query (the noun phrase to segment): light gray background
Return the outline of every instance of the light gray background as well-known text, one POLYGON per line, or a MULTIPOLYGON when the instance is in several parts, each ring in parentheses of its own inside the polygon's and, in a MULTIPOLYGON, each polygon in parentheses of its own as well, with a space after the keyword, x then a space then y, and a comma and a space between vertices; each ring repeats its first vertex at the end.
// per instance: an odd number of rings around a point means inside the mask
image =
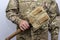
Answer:
MULTIPOLYGON (((7 5, 8 4, 9 0, 0 0, 0 40, 5 40, 6 37, 10 34, 13 33, 14 31, 16 31, 16 25, 11 22, 11 21, 8 20, 6 17, 6 14, 5 12, 7 5)), ((58 4, 58 6, 60 7, 60 0, 56 0, 58 4)), ((16 40, 16 37, 14 37, 12 40, 16 40)), ((59 38, 58 39, 60 40, 60 34, 59 34, 59 38)), ((49 40, 50 40, 50 37, 49 37, 49 40)), ((60 8, 59 9, 60 9, 60 8)))

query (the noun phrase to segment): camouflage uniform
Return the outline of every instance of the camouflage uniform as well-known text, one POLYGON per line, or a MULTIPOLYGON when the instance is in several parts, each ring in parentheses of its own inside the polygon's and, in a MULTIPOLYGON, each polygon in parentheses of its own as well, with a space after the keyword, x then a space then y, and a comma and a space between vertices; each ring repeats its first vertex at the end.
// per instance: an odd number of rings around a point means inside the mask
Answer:
MULTIPOLYGON (((29 16, 28 12, 29 13, 35 8, 38 6, 43 6, 46 11, 50 17, 51 18, 49 22, 49 24, 42 25, 42 27, 35 31, 34 32, 32 27, 29 29, 25 31, 20 33, 20 34, 17 35, 17 40, 48 40, 48 30, 51 34, 51 40, 58 40, 58 36, 59 28, 56 24, 56 19, 55 19, 58 13, 59 13, 58 9, 58 5, 57 4, 55 1, 56 0, 10 0, 7 8, 6 13, 7 18, 13 22, 14 23, 18 25, 19 23, 19 21, 20 23, 23 18, 24 17, 28 14, 29 16)), ((19 28, 18 26, 17 28, 19 28)))

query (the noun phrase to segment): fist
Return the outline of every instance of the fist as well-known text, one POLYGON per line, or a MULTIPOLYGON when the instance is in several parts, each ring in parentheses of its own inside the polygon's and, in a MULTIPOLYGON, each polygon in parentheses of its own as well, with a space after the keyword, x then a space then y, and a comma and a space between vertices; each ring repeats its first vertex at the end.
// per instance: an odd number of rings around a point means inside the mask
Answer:
POLYGON ((19 23, 19 27, 22 31, 26 31, 24 30, 29 29, 29 27, 30 27, 28 22, 25 20, 21 20, 21 22, 19 23))

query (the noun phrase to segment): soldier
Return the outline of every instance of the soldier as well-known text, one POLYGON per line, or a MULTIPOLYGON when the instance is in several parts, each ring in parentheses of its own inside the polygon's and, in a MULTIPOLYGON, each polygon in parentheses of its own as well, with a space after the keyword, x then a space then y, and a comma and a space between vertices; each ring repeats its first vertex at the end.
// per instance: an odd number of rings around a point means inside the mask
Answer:
POLYGON ((13 23, 17 24, 17 29, 19 29, 19 28, 23 31, 25 32, 21 32, 21 33, 17 35, 16 40, 48 40, 48 30, 51 34, 51 40, 58 40, 59 27, 56 25, 56 16, 57 16, 59 12, 57 2, 56 4, 55 0, 10 0, 7 8, 6 13, 7 18, 13 22, 13 23), (46 11, 48 14, 50 18, 50 20, 48 24, 42 25, 42 27, 35 31, 33 31, 33 27, 32 29, 31 25, 29 25, 28 21, 23 19, 23 17, 24 17, 28 14, 29 16, 29 14, 33 9, 37 7, 38 6, 43 6, 46 11))

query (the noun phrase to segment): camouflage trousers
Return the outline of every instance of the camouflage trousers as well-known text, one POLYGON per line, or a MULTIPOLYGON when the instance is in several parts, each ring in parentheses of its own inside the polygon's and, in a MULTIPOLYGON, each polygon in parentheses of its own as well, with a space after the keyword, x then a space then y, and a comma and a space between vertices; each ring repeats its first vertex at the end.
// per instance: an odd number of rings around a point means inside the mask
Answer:
POLYGON ((31 28, 23 32, 22 32, 16 36, 16 40, 48 40, 48 26, 44 26, 46 25, 43 26, 37 30, 35 31, 33 31, 33 28, 31 28))

